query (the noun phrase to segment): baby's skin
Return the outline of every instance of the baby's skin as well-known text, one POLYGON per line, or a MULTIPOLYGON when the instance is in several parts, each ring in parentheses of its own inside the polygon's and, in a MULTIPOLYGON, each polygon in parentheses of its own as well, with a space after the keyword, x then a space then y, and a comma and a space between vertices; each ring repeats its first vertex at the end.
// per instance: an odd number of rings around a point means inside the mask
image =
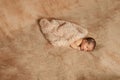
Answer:
POLYGON ((82 43, 82 39, 80 39, 70 44, 70 47, 77 50, 81 50, 79 45, 82 43))
POLYGON ((88 52, 93 50, 94 45, 91 43, 89 44, 86 40, 82 39, 78 39, 78 40, 70 44, 70 47, 77 50, 86 51, 88 52))
MULTIPOLYGON (((78 39, 78 40, 70 44, 70 47, 77 50, 90 52, 91 51, 93 50, 93 46, 95 45, 91 44, 88 44, 88 42, 86 40, 82 39, 78 39)), ((45 47, 48 49, 53 47, 53 45, 49 43, 47 43, 45 47)))

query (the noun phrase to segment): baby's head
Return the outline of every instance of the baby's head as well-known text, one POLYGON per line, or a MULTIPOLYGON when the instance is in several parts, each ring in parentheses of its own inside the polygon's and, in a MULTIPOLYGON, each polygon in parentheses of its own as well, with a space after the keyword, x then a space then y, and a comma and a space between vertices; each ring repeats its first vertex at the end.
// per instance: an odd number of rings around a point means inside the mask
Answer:
POLYGON ((96 42, 95 39, 94 39, 91 37, 86 37, 82 39, 82 43, 80 45, 80 49, 83 51, 89 51, 87 52, 92 51, 94 50, 96 46, 96 42))

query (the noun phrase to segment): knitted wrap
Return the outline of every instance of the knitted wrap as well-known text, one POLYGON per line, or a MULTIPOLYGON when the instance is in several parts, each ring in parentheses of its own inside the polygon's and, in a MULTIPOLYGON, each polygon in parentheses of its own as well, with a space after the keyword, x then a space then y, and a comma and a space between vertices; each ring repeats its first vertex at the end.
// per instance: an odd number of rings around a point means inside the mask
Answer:
POLYGON ((52 20, 50 21, 46 19, 41 19, 40 22, 40 24, 42 32, 47 40, 53 45, 56 46, 60 46, 58 47, 63 46, 68 46, 75 41, 81 38, 84 38, 88 33, 88 31, 80 26, 76 24, 66 21, 60 20, 52 20))

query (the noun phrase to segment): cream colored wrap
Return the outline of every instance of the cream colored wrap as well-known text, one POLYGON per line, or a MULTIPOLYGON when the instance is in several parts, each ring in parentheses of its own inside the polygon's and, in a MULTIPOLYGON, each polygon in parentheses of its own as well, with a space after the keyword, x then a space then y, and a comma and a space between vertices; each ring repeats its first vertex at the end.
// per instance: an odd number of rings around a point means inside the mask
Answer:
POLYGON ((83 38, 87 35, 88 31, 80 26, 70 22, 61 20, 54 20, 54 19, 50 21, 46 19, 41 19, 39 24, 40 24, 42 32, 47 40, 49 40, 51 44, 55 46, 60 46, 58 47, 63 46, 68 46, 73 42, 81 38, 83 38))

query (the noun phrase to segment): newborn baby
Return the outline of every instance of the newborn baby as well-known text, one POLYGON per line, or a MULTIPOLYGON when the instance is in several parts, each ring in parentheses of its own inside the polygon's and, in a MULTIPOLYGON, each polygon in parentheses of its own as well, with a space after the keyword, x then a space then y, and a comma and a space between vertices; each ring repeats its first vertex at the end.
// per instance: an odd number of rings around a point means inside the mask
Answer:
POLYGON ((42 19, 41 19, 39 23, 41 27, 41 30, 44 36, 53 46, 64 47, 70 47, 74 49, 85 51, 92 51, 94 50, 96 45, 96 41, 92 38, 90 37, 86 37, 88 33, 88 31, 80 26, 76 24, 66 21, 60 20, 54 20, 56 19, 49 20, 44 18, 42 19))

